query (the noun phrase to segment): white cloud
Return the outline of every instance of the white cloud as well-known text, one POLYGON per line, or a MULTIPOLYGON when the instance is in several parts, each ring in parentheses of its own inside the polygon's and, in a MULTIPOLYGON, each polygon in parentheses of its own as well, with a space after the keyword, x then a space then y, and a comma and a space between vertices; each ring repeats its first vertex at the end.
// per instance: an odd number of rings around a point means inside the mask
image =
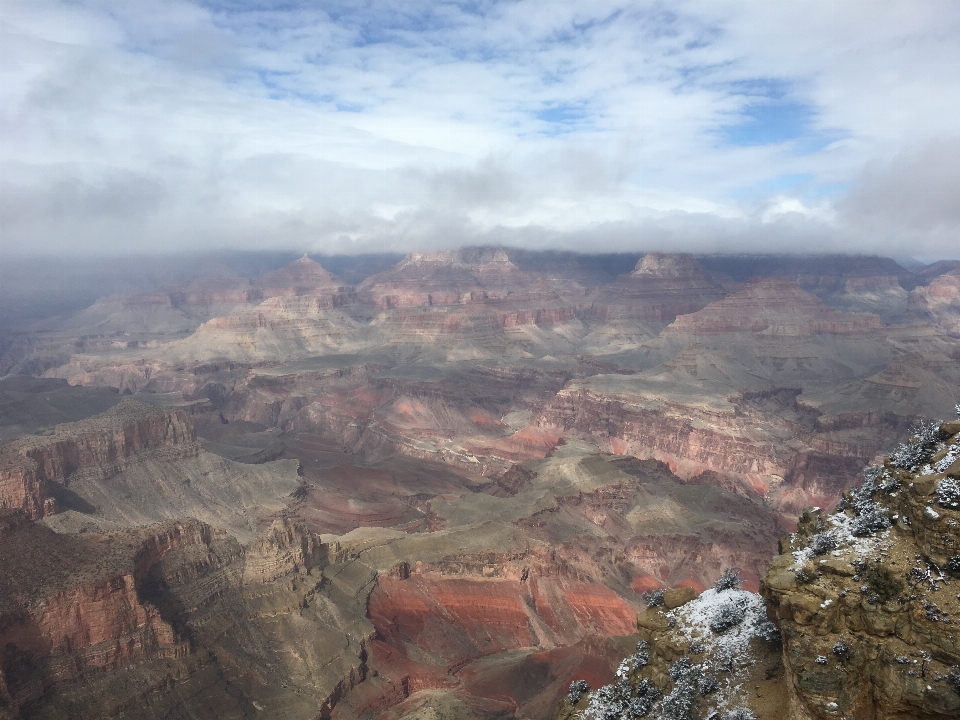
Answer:
POLYGON ((35 1, 5 3, 2 45, 0 217, 4 251, 78 252, 176 249, 206 246, 293 247, 340 252, 453 245, 487 240, 615 249, 659 247, 718 250, 809 248, 957 256, 957 176, 955 123, 960 114, 960 13, 953 2, 795 3, 480 3, 474 13, 450 3, 405 2, 268 8, 270 3, 102 2, 61 3, 35 1))

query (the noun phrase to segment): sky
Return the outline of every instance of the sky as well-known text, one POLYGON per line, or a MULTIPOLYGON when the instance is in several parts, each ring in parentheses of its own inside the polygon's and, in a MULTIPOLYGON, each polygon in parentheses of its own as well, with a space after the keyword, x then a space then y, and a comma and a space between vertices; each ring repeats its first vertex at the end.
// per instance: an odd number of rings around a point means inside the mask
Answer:
POLYGON ((216 1, 3 0, 0 17, 0 252, 6 254, 126 254, 225 249, 292 249, 325 254, 427 250, 483 243, 593 251, 800 252, 877 253, 925 258, 960 258, 960 3, 954 1, 792 0, 748 2, 384 1, 216 1))

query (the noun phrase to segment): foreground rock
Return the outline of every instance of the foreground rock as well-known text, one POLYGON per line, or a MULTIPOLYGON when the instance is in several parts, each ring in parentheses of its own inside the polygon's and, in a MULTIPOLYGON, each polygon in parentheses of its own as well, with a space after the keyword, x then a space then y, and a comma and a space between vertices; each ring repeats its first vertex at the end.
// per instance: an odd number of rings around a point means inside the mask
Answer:
POLYGON ((863 485, 848 493, 832 515, 813 507, 803 514, 797 532, 780 540, 782 553, 771 562, 759 595, 742 590, 736 573, 726 572, 714 587, 693 600, 676 591, 647 594, 649 608, 637 619, 641 644, 620 665, 615 682, 591 692, 587 681, 574 682, 555 715, 558 720, 657 717, 663 720, 695 720, 699 718, 827 720, 834 717, 855 720, 942 720, 960 715, 960 596, 955 593, 960 571, 960 422, 919 425, 910 441, 898 447, 884 465, 866 468, 863 485))
POLYGON ((271 717, 314 717, 328 712, 342 694, 365 677, 364 649, 373 628, 361 618, 372 575, 343 576, 342 568, 329 558, 329 549, 301 526, 280 520, 245 548, 225 533, 190 519, 129 531, 67 537, 8 513, 2 517, 4 560, 0 578, 0 716, 30 718, 247 718, 264 711, 271 717))
POLYGON ((960 715, 960 606, 956 577, 960 567, 960 440, 957 422, 942 427, 953 436, 939 444, 928 440, 926 450, 916 447, 922 440, 901 447, 881 468, 869 468, 865 484, 845 497, 841 510, 831 515, 817 509, 804 514, 797 532, 782 543, 784 553, 773 560, 762 590, 784 635, 784 659, 790 680, 792 716, 803 720, 834 718, 945 718, 960 715))

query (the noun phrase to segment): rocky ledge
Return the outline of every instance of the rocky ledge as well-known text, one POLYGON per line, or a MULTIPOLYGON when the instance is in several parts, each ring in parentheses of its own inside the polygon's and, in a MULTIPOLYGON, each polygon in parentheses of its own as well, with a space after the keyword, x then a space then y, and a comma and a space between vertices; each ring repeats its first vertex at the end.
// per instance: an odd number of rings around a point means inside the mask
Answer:
POLYGON ((741 589, 738 572, 728 569, 713 588, 698 596, 690 587, 644 593, 649 608, 638 617, 638 650, 621 662, 615 682, 593 691, 584 680, 574 681, 556 713, 556 720, 604 720, 651 717, 662 720, 761 720, 787 717, 793 720, 939 720, 960 716, 960 484, 960 420, 941 424, 920 422, 909 442, 900 445, 882 465, 866 467, 862 485, 846 493, 832 514, 815 507, 805 510, 795 533, 780 539, 780 554, 772 560, 758 595, 741 589))
POLYGON ((127 458, 150 451, 183 457, 197 454, 199 447, 193 425, 185 410, 174 408, 163 409, 134 399, 125 399, 108 411, 81 421, 57 425, 49 434, 25 436, 0 448, 0 509, 17 509, 34 519, 57 512, 57 487, 66 485, 81 474, 105 478, 118 472, 127 458))

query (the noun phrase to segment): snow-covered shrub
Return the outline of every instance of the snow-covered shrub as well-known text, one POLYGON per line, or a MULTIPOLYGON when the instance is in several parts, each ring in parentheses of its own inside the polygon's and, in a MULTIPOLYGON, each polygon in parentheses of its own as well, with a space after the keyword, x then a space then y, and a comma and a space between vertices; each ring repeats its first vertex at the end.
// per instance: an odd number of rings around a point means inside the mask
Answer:
POLYGON ((819 665, 824 665, 828 664, 828 659, 826 656, 820 655, 815 658, 814 662, 819 665))
POLYGON ((742 623, 745 617, 745 607, 734 601, 728 601, 718 606, 712 615, 708 625, 714 633, 720 634, 742 623))
POLYGON ((620 720, 646 717, 661 695, 660 690, 647 679, 642 679, 633 687, 629 680, 629 675, 634 670, 647 664, 649 660, 645 642, 638 643, 636 653, 622 661, 617 671, 618 682, 601 687, 591 697, 587 707, 582 716, 586 720, 620 720))
MULTIPOLYGON (((952 666, 947 674, 945 678, 956 693, 960 694, 960 665, 956 666, 952 666)), ((958 414, 960 414, 960 406, 958 406, 958 414)))
POLYGON ((837 544, 832 535, 826 532, 821 532, 814 536, 810 545, 812 553, 816 556, 824 555, 836 548, 837 544))
POLYGON ((960 575, 960 555, 956 555, 949 558, 947 563, 947 567, 948 571, 956 575, 960 575))
POLYGON ((674 688, 662 699, 659 720, 695 720, 697 716, 696 699, 699 695, 699 688, 703 678, 702 667, 692 664, 688 658, 682 658, 673 663, 669 671, 670 676, 674 681, 674 688))
POLYGON ((699 692, 701 696, 706 696, 715 692, 720 688, 719 682, 714 676, 704 676, 699 685, 699 692))
POLYGON ((646 716, 660 697, 662 693, 649 679, 642 679, 634 689, 633 694, 628 704, 628 709, 629 717, 636 718, 641 718, 646 716))
POLYGON ((659 589, 643 592, 641 596, 648 608, 651 608, 664 605, 664 590, 659 589))
POLYGON ((846 659, 850 657, 852 650, 848 644, 841 639, 832 647, 832 651, 835 656, 842 659, 846 659))
POLYGON ((937 501, 941 507, 951 509, 960 509, 960 483, 954 478, 950 477, 946 477, 939 482, 936 489, 937 501))
POLYGON ((840 511, 851 509, 855 517, 850 524, 850 532, 857 537, 866 537, 889 527, 892 523, 889 513, 886 509, 873 500, 873 495, 879 490, 878 483, 884 476, 884 469, 874 466, 868 466, 862 472, 864 480, 860 487, 853 489, 848 497, 837 507, 840 511))
POLYGON ((960 442, 951 446, 947 453, 938 461, 931 465, 930 472, 944 472, 955 462, 960 458, 960 442))
POLYGON ((741 706, 732 710, 725 715, 724 720, 757 720, 756 715, 749 709, 741 706))
POLYGON ((739 569, 735 568, 726 568, 716 582, 714 587, 719 593, 728 590, 739 590, 742 585, 742 580, 739 573, 739 569))
POLYGON ((851 533, 856 537, 865 537, 874 534, 891 526, 892 521, 888 512, 881 508, 877 508, 861 515, 851 522, 851 533))
POLYGON ((896 467, 910 471, 915 471, 929 458, 941 438, 940 427, 937 423, 920 420, 911 430, 911 439, 906 443, 900 444, 890 456, 890 462, 896 467))
POLYGON ((817 579, 817 575, 812 571, 805 567, 800 567, 794 571, 795 577, 798 584, 808 584, 815 581, 817 579))
POLYGON ((584 712, 584 717, 590 720, 620 720, 622 715, 627 708, 632 697, 632 689, 628 681, 623 680, 600 688, 591 696, 587 709, 584 712))
POLYGON ((568 699, 571 705, 576 705, 585 694, 590 691, 590 685, 584 680, 580 679, 572 682, 569 687, 568 694, 568 699))
POLYGON ((768 642, 778 642, 781 638, 780 631, 774 623, 769 620, 765 620, 758 623, 757 624, 754 632, 755 636, 768 642))

